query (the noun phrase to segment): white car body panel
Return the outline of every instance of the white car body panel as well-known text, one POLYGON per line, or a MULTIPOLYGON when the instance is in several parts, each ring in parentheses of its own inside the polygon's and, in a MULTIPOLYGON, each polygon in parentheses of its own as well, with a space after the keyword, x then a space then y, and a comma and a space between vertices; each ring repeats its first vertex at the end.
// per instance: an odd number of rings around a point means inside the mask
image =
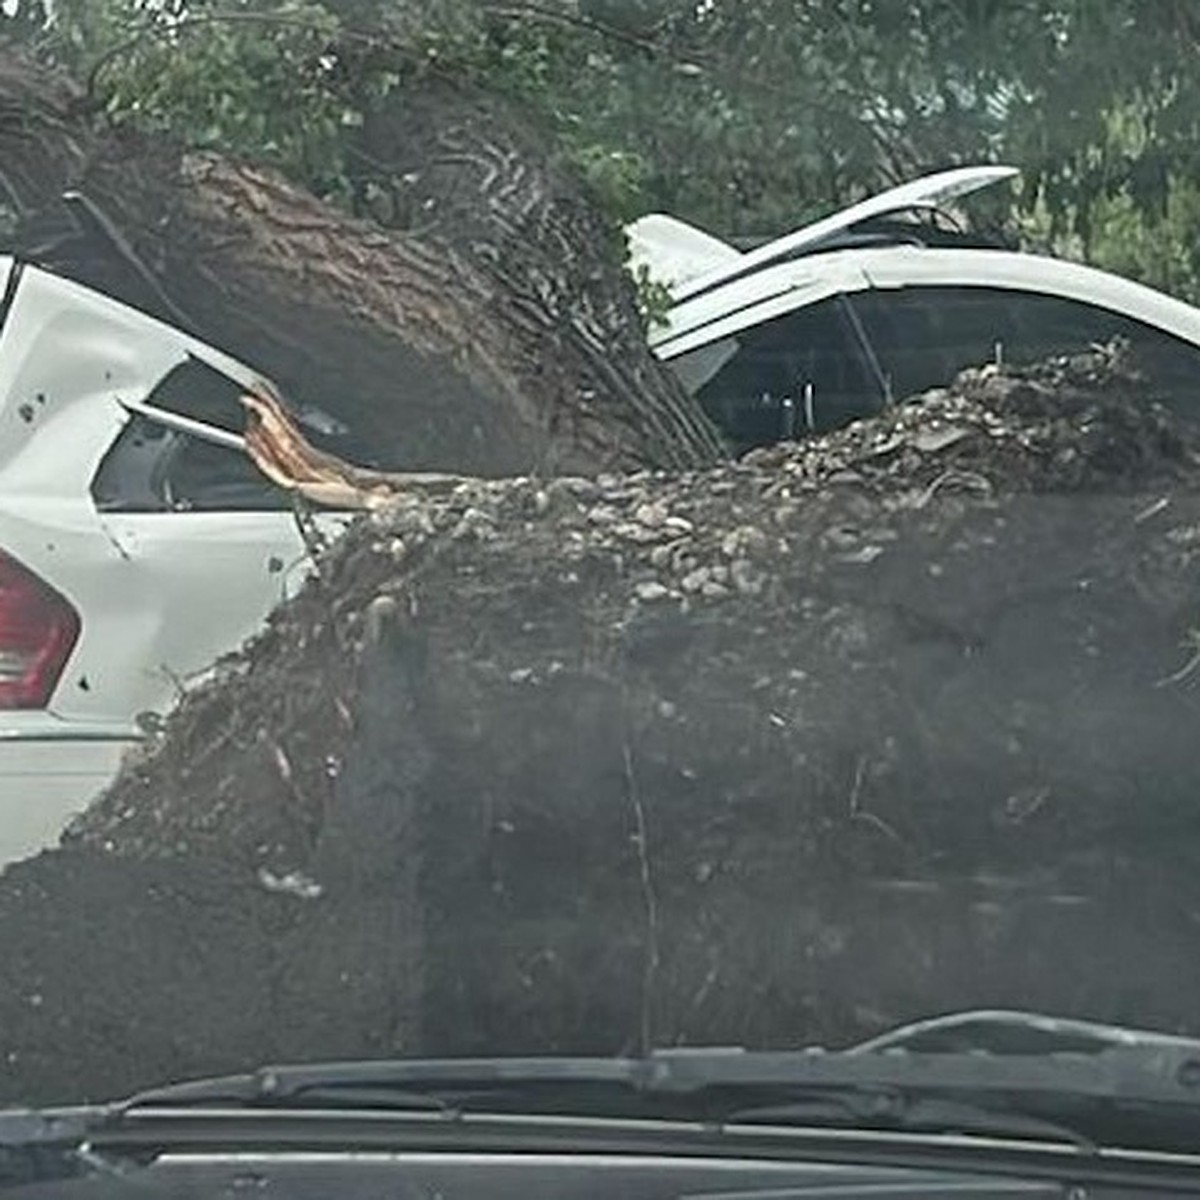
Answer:
POLYGON ((666 324, 653 332, 650 343, 659 358, 669 361, 687 352, 734 335, 744 329, 837 294, 863 290, 870 284, 860 265, 861 250, 840 251, 765 269, 760 273, 735 280, 720 289, 681 303, 671 310, 666 324))
POLYGON ((287 597, 288 567, 305 555, 291 512, 106 514, 103 525, 118 554, 87 582, 74 581, 83 613, 103 604, 109 636, 101 639, 82 638, 67 675, 87 676, 91 685, 85 705, 67 677, 55 698, 54 711, 65 719, 94 717, 94 696, 100 694, 106 711, 135 713, 162 708, 191 676, 207 667, 258 627, 267 611, 287 597), (107 598, 119 593, 126 601, 120 612, 107 598))
POLYGON ((0 728, 0 868, 56 845, 66 823, 88 800, 114 777, 124 752, 131 743, 122 740, 42 739, 21 735, 20 726, 0 728))
POLYGON ((1189 342, 1200 344, 1200 309, 1134 281, 1070 261, 1009 251, 898 246, 858 251, 858 261, 874 289, 926 285, 978 286, 1037 292, 1094 305, 1158 327, 1189 342))

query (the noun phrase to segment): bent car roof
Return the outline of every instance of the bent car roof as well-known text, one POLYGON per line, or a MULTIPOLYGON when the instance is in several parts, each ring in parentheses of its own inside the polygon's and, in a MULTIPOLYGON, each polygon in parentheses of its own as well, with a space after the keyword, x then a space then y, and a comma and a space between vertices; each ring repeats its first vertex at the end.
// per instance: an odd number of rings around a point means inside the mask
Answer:
POLYGON ((983 165, 951 169, 926 176, 887 190, 795 230, 746 254, 711 235, 667 214, 649 214, 627 227, 633 267, 645 266, 652 276, 672 286, 673 299, 677 304, 814 246, 866 220, 920 208, 937 208, 1019 174, 1019 168, 1006 165, 983 165))

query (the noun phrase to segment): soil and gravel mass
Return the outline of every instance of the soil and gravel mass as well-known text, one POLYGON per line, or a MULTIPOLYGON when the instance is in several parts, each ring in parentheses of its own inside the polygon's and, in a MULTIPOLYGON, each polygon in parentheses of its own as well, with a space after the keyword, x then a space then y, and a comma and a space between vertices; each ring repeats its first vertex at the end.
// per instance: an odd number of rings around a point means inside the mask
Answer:
POLYGON ((59 849, 0 877, 0 1098, 42 1101, 113 1095, 173 1078, 279 1060, 409 1053, 634 1052, 649 1044, 844 1042, 909 1018, 972 1005, 1029 1007, 1197 1033, 1200 761, 1194 736, 1200 709, 1200 436, 1190 420, 1158 403, 1123 350, 1112 348, 1031 368, 986 368, 840 432, 698 472, 459 482, 362 519, 320 558, 317 576, 251 643, 194 690, 59 849))

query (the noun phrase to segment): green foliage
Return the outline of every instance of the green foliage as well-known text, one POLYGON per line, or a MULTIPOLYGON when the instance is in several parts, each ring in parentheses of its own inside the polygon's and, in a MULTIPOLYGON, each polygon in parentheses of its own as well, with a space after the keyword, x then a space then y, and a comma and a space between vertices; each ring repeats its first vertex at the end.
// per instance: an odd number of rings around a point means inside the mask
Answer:
POLYGON ((20 0, 11 30, 91 82, 110 119, 168 131, 189 145, 216 147, 274 163, 322 194, 350 201, 342 159, 357 123, 414 72, 434 70, 468 78, 527 103, 557 131, 562 148, 616 218, 660 208, 723 235, 772 235, 828 208, 915 173, 966 161, 1007 160, 1023 167, 1020 212, 1042 239, 1193 298, 1200 298, 1200 201, 1192 181, 1200 178, 1200 6, 1189 0, 618 0, 52 0, 20 0))
POLYGON ((640 155, 583 139, 578 140, 566 135, 566 150, 569 157, 582 174, 591 191, 610 213, 626 222, 640 215, 646 169, 646 165, 640 155))
POLYGON ((646 263, 639 263, 633 272, 639 310, 647 329, 665 326, 668 322, 668 315, 672 302, 672 296, 669 286, 652 277, 646 263))
POLYGON ((341 180, 341 143, 344 129, 361 121, 361 113, 343 99, 335 79, 340 28, 337 20, 322 4, 244 2, 233 8, 216 9, 202 3, 149 4, 146 0, 121 0, 108 6, 111 22, 96 29, 88 26, 98 8, 89 0, 70 0, 79 7, 78 23, 61 13, 62 37, 71 51, 91 60, 88 77, 111 119, 175 137, 191 147, 219 149, 279 166, 323 194, 337 191, 341 180), (75 51, 85 29, 90 53, 75 51))
POLYGON ((1150 283, 1171 293, 1200 302, 1200 189, 1190 180, 1172 179, 1166 182, 1165 195, 1156 198, 1155 212, 1149 217, 1132 196, 1124 192, 1095 202, 1088 222, 1089 238, 1078 255, 1100 267, 1150 283))

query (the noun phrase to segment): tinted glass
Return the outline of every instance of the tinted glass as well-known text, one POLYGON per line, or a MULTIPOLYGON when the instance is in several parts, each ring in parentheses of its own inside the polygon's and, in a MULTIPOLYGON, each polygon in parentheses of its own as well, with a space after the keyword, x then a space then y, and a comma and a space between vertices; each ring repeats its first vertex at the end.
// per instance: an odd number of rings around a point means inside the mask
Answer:
POLYGON ((879 410, 883 394, 872 373, 844 301, 834 298, 787 314, 737 336, 737 351, 697 393, 703 406, 739 450, 810 432, 823 432, 879 410))

